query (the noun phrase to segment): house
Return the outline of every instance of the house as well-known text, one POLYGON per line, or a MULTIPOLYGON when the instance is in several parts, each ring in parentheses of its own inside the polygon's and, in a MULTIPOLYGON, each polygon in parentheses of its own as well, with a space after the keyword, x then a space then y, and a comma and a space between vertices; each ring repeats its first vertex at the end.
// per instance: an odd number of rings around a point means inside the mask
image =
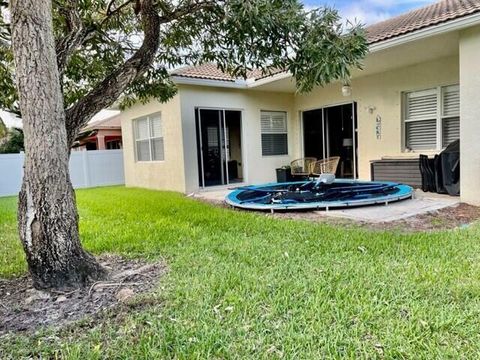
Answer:
MULTIPOLYGON (((173 73, 173 79, 178 85, 178 94, 168 102, 163 104, 153 100, 146 104, 137 104, 121 113, 122 122, 126 185, 178 191, 188 193, 213 186, 241 183, 263 183, 275 180, 275 169, 304 156, 326 157, 339 154, 342 158, 338 176, 371 179, 371 161, 395 159, 401 162, 419 158, 419 154, 435 155, 453 140, 461 138, 461 201, 480 205, 480 100, 480 1, 466 0, 445 0, 373 25, 368 28, 369 53, 363 70, 354 71, 350 87, 342 88, 342 83, 334 83, 306 94, 297 94, 290 74, 281 71, 266 77, 253 71, 246 80, 234 79, 220 71, 212 64, 180 69, 173 73)), ((391 170, 394 176, 402 177, 401 168, 391 170)))
MULTIPOLYGON (((116 110, 102 110, 92 118, 86 126, 82 129, 73 146, 73 150, 89 150, 122 149, 122 135, 120 111, 116 110)), ((6 111, 0 110, 0 121, 3 121, 7 129, 12 128, 22 129, 23 127, 22 119, 14 113, 6 111)))
POLYGON ((22 129, 23 127, 22 121, 20 117, 13 113, 6 111, 0 109, 0 120, 3 122, 7 129, 15 128, 18 129, 22 129))
POLYGON ((122 149, 122 138, 121 119, 119 114, 98 120, 95 118, 86 125, 81 131, 74 144, 73 149, 76 150, 107 150, 122 149))

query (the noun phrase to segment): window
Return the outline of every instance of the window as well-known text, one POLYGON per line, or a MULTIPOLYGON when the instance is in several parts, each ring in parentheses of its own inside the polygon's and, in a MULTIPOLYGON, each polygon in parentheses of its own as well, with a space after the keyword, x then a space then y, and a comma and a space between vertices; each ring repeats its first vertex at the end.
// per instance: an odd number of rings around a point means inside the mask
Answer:
POLYGON ((164 160, 164 143, 161 118, 160 114, 154 114, 146 117, 134 120, 135 151, 137 161, 160 161, 164 160))
POLYGON ((262 156, 284 155, 288 155, 288 147, 287 114, 284 112, 261 111, 261 130, 262 152, 262 156))
POLYGON ((460 106, 459 85, 453 85, 451 86, 439 87, 422 91, 410 92, 405 94, 405 112, 404 116, 405 128, 405 147, 415 151, 420 150, 440 150, 459 138, 460 118, 460 106))
POLYGON ((445 147, 449 145, 452 142, 460 138, 460 100, 459 85, 442 88, 442 146, 445 147))
POLYGON ((113 150, 122 149, 122 141, 120 140, 114 140, 106 142, 106 148, 109 150, 113 150))

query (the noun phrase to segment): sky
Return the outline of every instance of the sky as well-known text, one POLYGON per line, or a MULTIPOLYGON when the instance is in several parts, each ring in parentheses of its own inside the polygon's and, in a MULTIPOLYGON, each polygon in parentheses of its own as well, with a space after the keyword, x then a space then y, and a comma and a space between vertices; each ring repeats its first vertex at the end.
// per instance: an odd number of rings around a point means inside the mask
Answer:
POLYGON ((349 0, 303 0, 303 2, 307 8, 314 8, 326 5, 332 6, 340 11, 342 17, 352 21, 356 20, 361 23, 369 25, 381 21, 385 20, 391 17, 408 11, 417 8, 436 2, 435 0, 349 0))

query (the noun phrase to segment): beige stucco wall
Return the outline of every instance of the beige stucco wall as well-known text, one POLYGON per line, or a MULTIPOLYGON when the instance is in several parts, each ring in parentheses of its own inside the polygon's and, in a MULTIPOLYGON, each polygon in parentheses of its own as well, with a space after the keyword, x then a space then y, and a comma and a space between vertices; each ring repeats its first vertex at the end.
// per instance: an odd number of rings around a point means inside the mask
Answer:
POLYGON ((167 103, 163 104, 153 100, 147 104, 138 104, 121 113, 123 138, 125 173, 125 178, 126 186, 142 187, 156 189, 170 190, 184 192, 185 188, 184 166, 183 159, 183 147, 182 130, 180 118, 180 96, 178 95, 167 103), (161 113, 164 138, 164 161, 144 162, 136 162, 135 157, 133 131, 133 125, 132 120, 143 116, 152 114, 157 112, 161 113))
MULTIPOLYGON (((268 92, 185 85, 179 85, 179 94, 166 105, 153 101, 146 105, 137 105, 122 113, 122 127, 124 139, 126 182, 127 186, 137 186, 158 189, 174 190, 188 193, 199 189, 199 181, 195 116, 195 108, 200 107, 238 110, 242 111, 242 159, 244 180, 248 183, 261 183, 275 180, 275 169, 288 163, 295 158, 301 157, 303 153, 301 118, 301 111, 332 105, 356 101, 358 117, 358 165, 360 179, 370 179, 370 161, 387 157, 417 157, 418 153, 408 153, 403 151, 402 120, 402 92, 459 83, 459 61, 457 55, 378 74, 356 78, 352 82, 352 96, 348 98, 342 97, 340 84, 333 84, 323 88, 318 88, 309 94, 299 95, 277 92, 268 92), (161 110, 164 123, 165 161, 150 163, 135 163, 134 156, 132 129, 132 119, 153 113, 161 110), (286 111, 288 120, 288 134, 289 154, 285 156, 261 156, 260 110, 286 111), (376 118, 378 114, 382 119, 382 130, 381 139, 376 138, 376 118), (368 108, 374 108, 373 114, 369 112, 368 108)), ((476 43, 465 36, 465 48, 466 54, 476 51, 476 43)), ((463 107, 464 101, 462 97, 462 110, 466 113, 474 114, 476 109, 463 107)), ((476 130, 472 127, 462 127, 463 131, 476 130)), ((476 66, 471 62, 469 76, 476 66)))
MULTIPOLYGON (((402 92, 423 89, 443 85, 457 84, 459 80, 459 70, 458 57, 454 56, 369 76, 356 78, 352 82, 352 96, 347 98, 341 95, 341 84, 333 84, 323 88, 318 88, 311 93, 304 95, 299 95, 295 97, 294 111, 299 119, 301 111, 347 102, 356 101, 358 118, 358 162, 359 178, 364 179, 370 179, 370 161, 389 156, 394 157, 418 156, 418 154, 403 152, 402 119, 402 92), (378 114, 382 119, 382 130, 381 139, 376 138, 376 118, 378 114), (372 114, 368 111, 369 107, 375 108, 372 114)), ((297 119, 297 123, 301 122, 297 119)))
POLYGON ((460 111, 461 115, 460 130, 461 162, 460 166, 461 172, 461 197, 462 201, 475 205, 480 205, 480 94, 480 27, 476 27, 463 32, 460 37, 459 53, 460 63, 460 111))
POLYGON ((185 161, 185 175, 187 192, 198 190, 199 184, 195 119, 195 108, 200 107, 229 109, 242 111, 242 144, 243 174, 245 182, 252 183, 260 183, 275 180, 275 169, 289 163, 292 158, 299 155, 299 129, 296 118, 293 113, 293 95, 289 94, 275 93, 195 86, 181 85, 179 89, 181 100, 181 109, 183 128, 183 137, 185 161), (288 132, 288 142, 289 154, 285 156, 262 156, 261 147, 260 110, 283 111, 287 112, 288 132))

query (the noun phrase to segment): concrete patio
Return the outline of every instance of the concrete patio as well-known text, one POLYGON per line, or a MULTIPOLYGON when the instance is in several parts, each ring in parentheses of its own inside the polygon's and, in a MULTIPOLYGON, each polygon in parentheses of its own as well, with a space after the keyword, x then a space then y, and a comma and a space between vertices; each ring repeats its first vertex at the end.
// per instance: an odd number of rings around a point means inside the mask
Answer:
MULTIPOLYGON (((314 211, 312 212, 324 216, 339 217, 362 222, 377 223, 391 222, 436 211, 445 208, 458 205, 460 202, 460 198, 432 193, 425 193, 420 190, 416 190, 413 199, 406 200, 385 205, 381 205, 325 211, 314 211)), ((206 190, 189 195, 192 197, 211 202, 223 203, 225 196, 233 189, 224 187, 206 190)))

